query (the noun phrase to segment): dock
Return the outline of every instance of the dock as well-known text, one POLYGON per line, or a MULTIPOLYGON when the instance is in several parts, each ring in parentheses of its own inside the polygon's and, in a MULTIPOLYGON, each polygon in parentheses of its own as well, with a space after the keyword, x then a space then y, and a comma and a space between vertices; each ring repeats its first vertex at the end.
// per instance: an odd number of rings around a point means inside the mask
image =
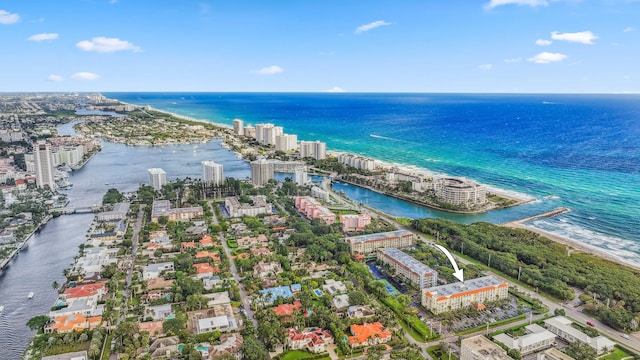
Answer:
POLYGON ((566 207, 562 207, 551 211, 539 214, 524 218, 516 220, 507 223, 501 224, 505 226, 518 225, 531 221, 543 218, 547 218, 555 216, 569 212, 570 208, 566 207))

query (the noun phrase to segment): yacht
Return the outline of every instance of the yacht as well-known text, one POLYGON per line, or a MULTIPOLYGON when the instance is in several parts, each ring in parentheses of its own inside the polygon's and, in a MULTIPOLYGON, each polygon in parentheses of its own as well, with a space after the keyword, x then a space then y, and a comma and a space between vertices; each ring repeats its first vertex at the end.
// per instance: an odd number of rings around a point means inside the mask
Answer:
POLYGON ((34 296, 34 292, 30 292, 28 296, 28 299, 32 299, 34 296))
POLYGON ((0 315, 1 315, 4 309, 4 306, 0 306, 0 315))

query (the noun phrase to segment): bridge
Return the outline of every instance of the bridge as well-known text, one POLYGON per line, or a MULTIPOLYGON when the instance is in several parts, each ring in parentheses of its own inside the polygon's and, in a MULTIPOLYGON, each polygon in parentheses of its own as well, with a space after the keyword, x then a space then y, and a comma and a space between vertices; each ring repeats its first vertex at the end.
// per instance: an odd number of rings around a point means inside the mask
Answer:
POLYGON ((64 215, 79 214, 94 213, 99 212, 102 210, 102 206, 98 206, 97 205, 93 206, 79 207, 74 207, 54 208, 49 210, 50 213, 59 213, 64 215))

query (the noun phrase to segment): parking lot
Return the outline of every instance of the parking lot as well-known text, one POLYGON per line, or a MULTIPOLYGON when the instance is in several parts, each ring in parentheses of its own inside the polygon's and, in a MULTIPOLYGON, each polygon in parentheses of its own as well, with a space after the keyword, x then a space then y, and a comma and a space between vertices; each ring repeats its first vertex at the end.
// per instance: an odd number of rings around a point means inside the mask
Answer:
POLYGON ((476 327, 486 324, 513 318, 530 311, 527 307, 519 306, 515 298, 510 297, 506 302, 502 302, 500 306, 494 305, 487 305, 486 310, 474 311, 470 309, 467 311, 463 311, 457 316, 448 320, 451 322, 451 331, 458 331, 476 327))

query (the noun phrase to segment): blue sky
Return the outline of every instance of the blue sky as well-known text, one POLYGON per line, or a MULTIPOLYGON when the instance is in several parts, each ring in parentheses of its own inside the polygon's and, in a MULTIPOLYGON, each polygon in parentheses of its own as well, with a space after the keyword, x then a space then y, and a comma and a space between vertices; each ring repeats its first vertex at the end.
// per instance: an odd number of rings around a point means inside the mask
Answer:
POLYGON ((533 92, 560 93, 640 93, 640 0, 391 0, 387 1, 305 0, 231 0, 221 1, 157 0, 151 1, 129 0, 9 0, 0 2, 0 91, 169 91, 312 92, 335 91, 362 92, 533 92))

